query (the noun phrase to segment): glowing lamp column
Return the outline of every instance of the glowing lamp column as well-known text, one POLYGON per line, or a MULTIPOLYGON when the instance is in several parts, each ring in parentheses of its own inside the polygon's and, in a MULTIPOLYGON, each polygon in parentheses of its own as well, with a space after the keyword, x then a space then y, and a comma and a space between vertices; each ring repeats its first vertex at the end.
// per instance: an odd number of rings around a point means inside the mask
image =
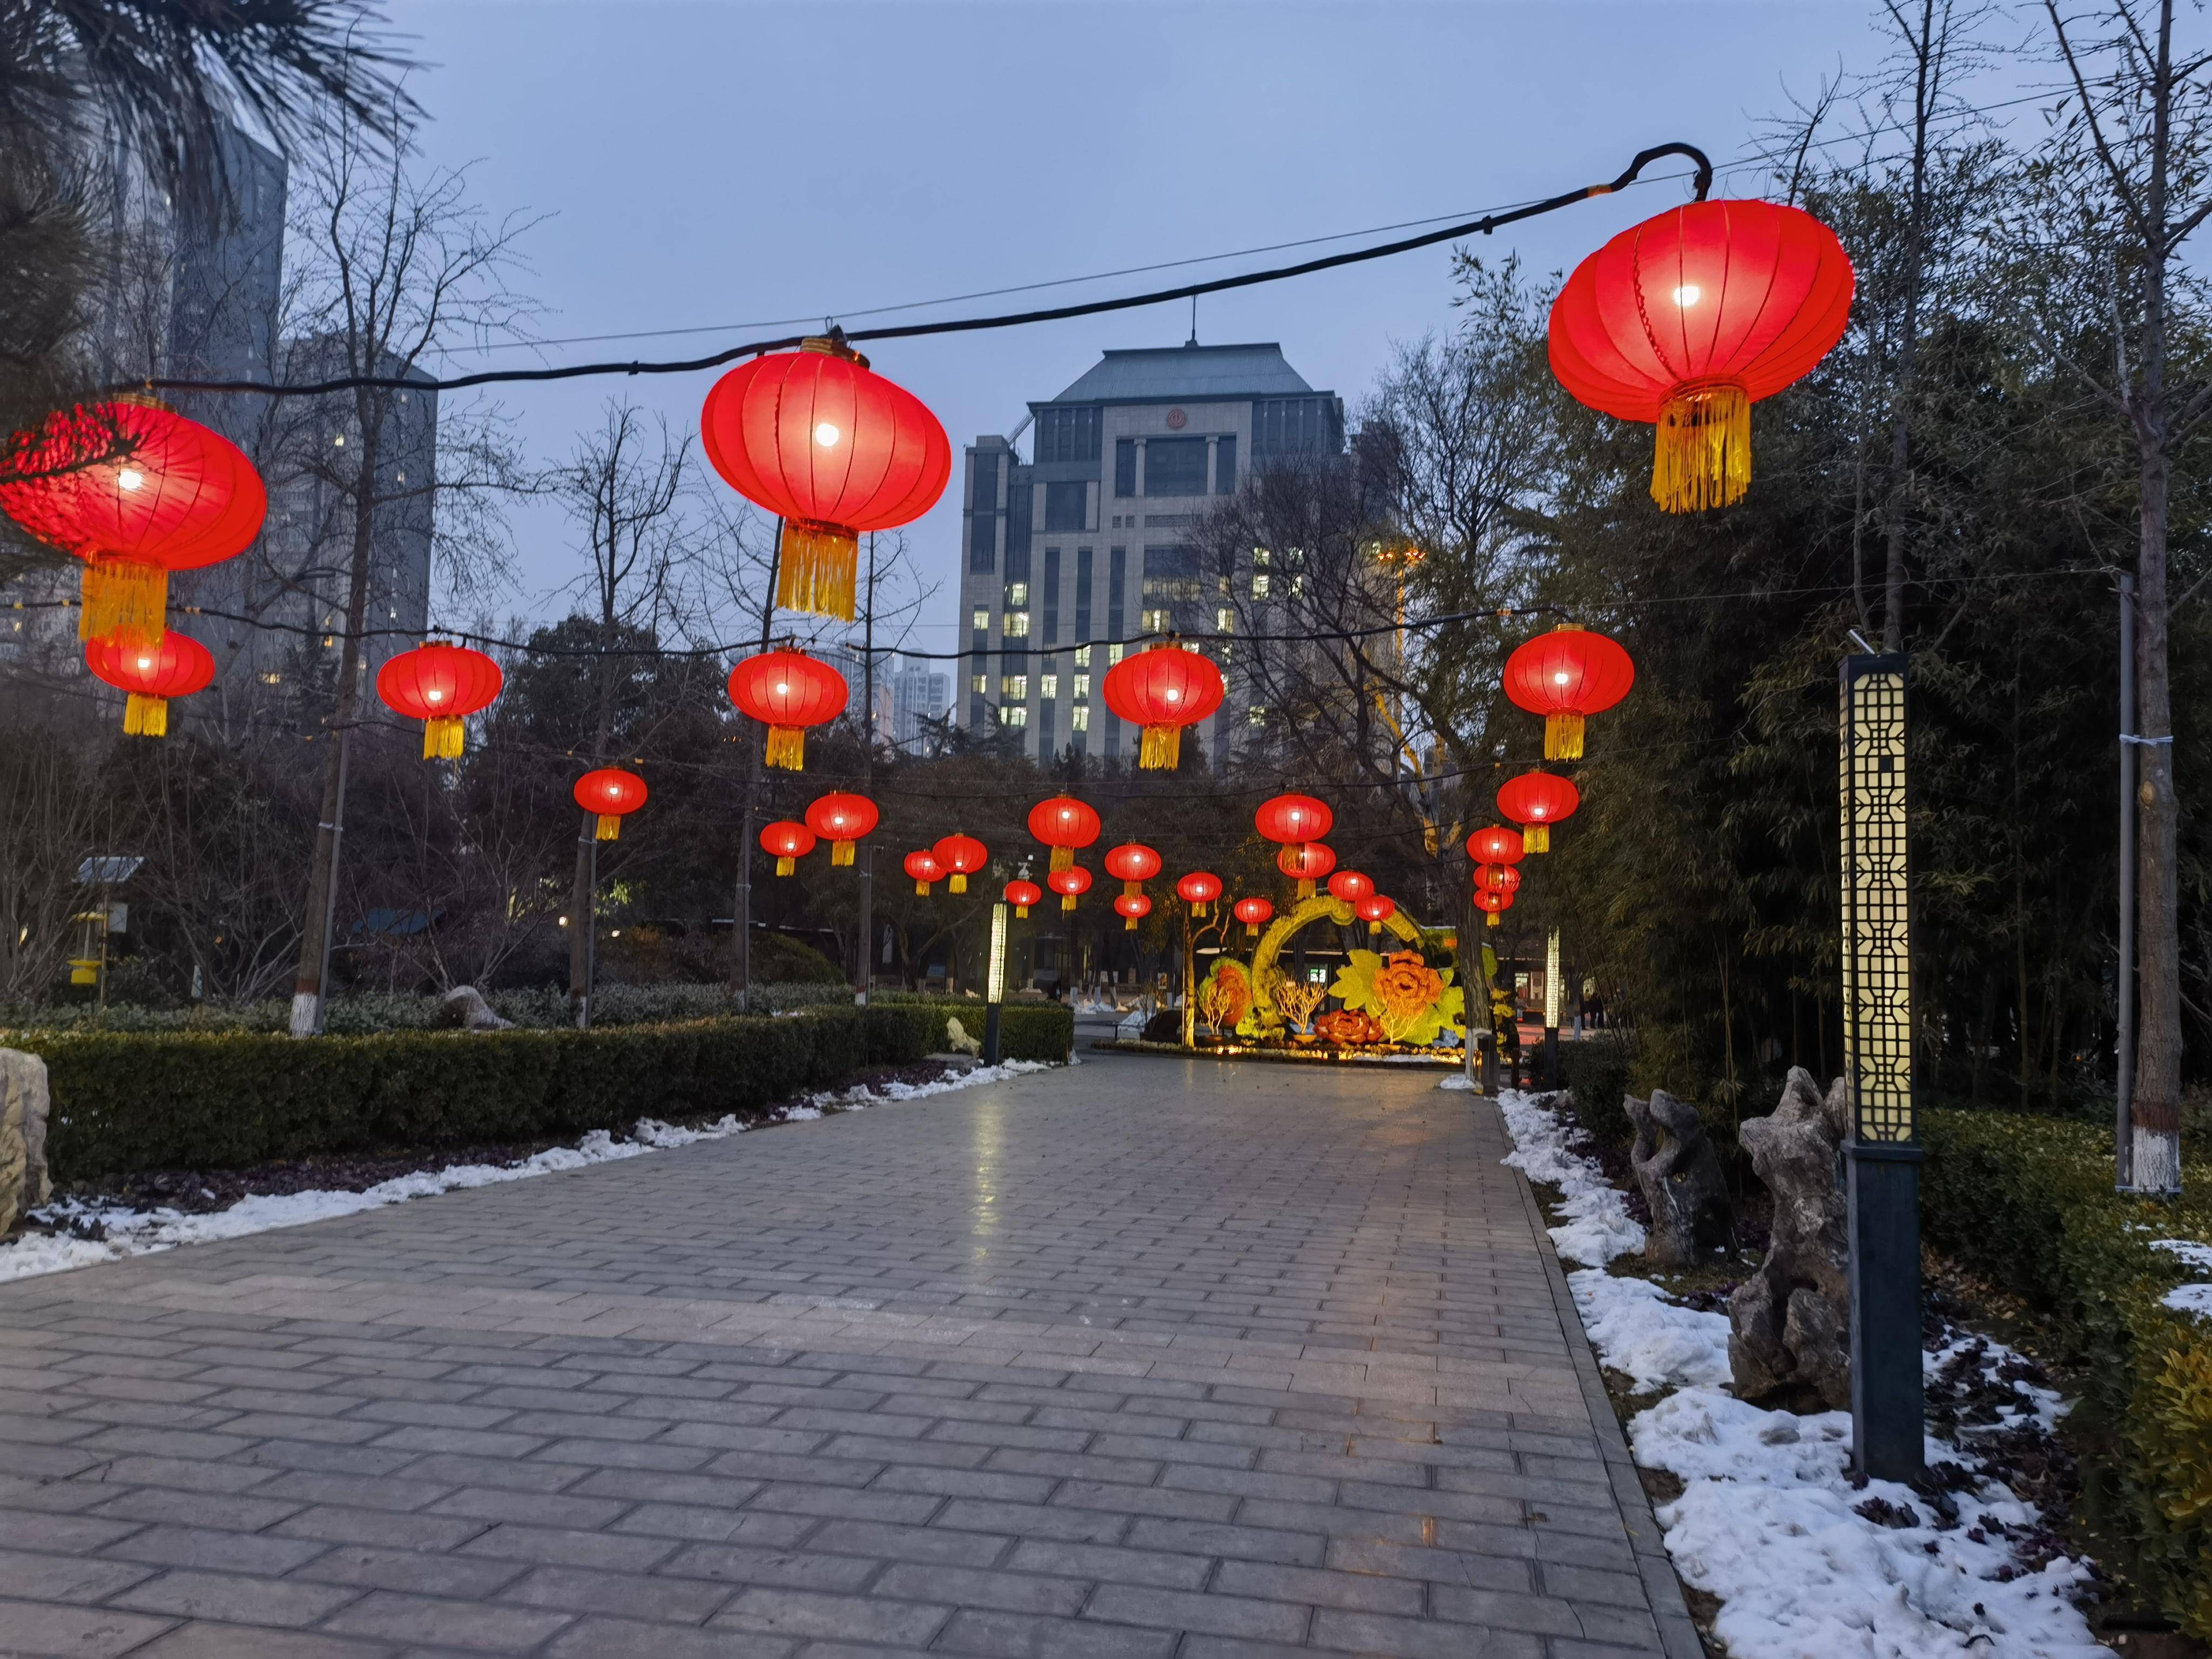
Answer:
POLYGON ((984 1066, 997 1066, 1000 1054, 1002 1006, 1004 999, 1008 937, 1008 906, 1003 900, 992 905, 986 984, 985 1021, 981 1060, 984 1066))
POLYGON ((1561 947, 1559 929, 1555 927, 1549 930, 1547 943, 1544 1012, 1545 1062, 1547 1086, 1555 1090, 1561 1086, 1560 1060, 1559 1049, 1561 1006, 1561 947))
POLYGON ((1844 1074, 1851 1115, 1847 1152, 1853 1436, 1857 1467, 1874 1478, 1905 1480, 1922 1472, 1923 1406, 1921 1364, 1919 1170, 1923 1153, 1916 1141, 1913 1099, 1907 776, 1907 663, 1903 654, 1849 656, 1840 664, 1841 949, 1844 1074))

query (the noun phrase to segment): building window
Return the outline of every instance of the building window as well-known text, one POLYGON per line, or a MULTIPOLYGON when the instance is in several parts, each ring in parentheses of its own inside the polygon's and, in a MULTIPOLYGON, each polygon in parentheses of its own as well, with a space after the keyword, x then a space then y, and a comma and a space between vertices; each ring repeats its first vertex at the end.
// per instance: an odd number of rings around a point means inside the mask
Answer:
POLYGON ((1035 458, 1038 463, 1097 461, 1101 456, 1102 409, 1096 405, 1046 407, 1037 411, 1035 458))
POLYGON ((1049 482, 1046 484, 1045 529, 1048 532, 1081 532, 1087 528, 1087 499, 1088 485, 1084 480, 1049 482))
POLYGON ((1255 546, 1253 550, 1252 562, 1255 568, 1267 568, 1271 562, 1272 556, 1269 550, 1264 547, 1255 546))
POLYGON ((973 630, 978 632, 984 632, 988 629, 991 613, 987 607, 976 607, 972 611, 971 624, 973 630))
MULTIPOLYGON (((1079 672, 1073 676, 1073 696, 1079 702, 1087 700, 1091 694, 1091 677, 1088 673, 1079 672)), ((1079 653, 1079 659, 1087 662, 1087 652, 1079 653)))
POLYGON ((1120 663, 1123 659, 1126 647, 1121 643, 1117 642, 1108 645, 1108 660, 1109 666, 1120 663))
POLYGON ((1194 496, 1206 495, 1207 441, 1202 438, 1155 439, 1148 441, 1146 459, 1144 494, 1146 497, 1194 496))
POLYGON ((1030 614, 1024 610, 1006 612, 1003 618, 1002 636, 1010 639, 1027 638, 1030 632, 1030 614))
POLYGON ((1041 699, 1055 699, 1058 695, 1058 674, 1046 672, 1038 677, 1038 694, 1041 699))
POLYGON ((1013 608, 1025 607, 1028 603, 1028 585, 1025 581, 1007 583, 1005 592, 1005 601, 1007 606, 1013 608))
POLYGON ((979 696, 987 695, 988 675, 979 672, 971 676, 971 693, 979 696))
POLYGON ((1088 732, 1091 709, 1087 704, 1078 704, 1071 710, 1071 729, 1075 732, 1088 732))
POLYGON ((1013 702, 1025 702, 1027 698, 1027 676, 1024 674, 1009 674, 1002 677, 1001 695, 1005 700, 1013 702))
MULTIPOLYGON (((1088 643, 1077 647, 1073 653, 1075 666, 1079 669, 1087 669, 1091 666, 1092 648, 1088 643)), ((1081 691, 1078 691, 1077 696, 1085 695, 1081 691)))
POLYGON ((1224 435, 1217 440, 1215 459, 1215 494, 1226 495, 1235 493, 1237 441, 1234 435, 1224 435))
POLYGON ((1261 704, 1252 704, 1248 710, 1248 724, 1253 726, 1264 726, 1267 722, 1267 711, 1265 706, 1261 704))
POLYGON ((1026 727, 1028 711, 1026 706, 1016 705, 1000 708, 1000 714, 1001 724, 1006 727, 1026 727))
POLYGON ((1300 597, 1303 592, 1303 575, 1299 574, 1293 574, 1289 576, 1288 592, 1291 598, 1300 597))
POLYGON ((1270 573, 1260 571, 1254 574, 1251 580, 1251 597, 1256 600, 1265 600, 1270 596, 1270 573))
POLYGON ((1165 633, 1170 629, 1170 611, 1165 608, 1146 608, 1139 611, 1139 634, 1165 633))
POLYGON ((1224 634, 1233 632, 1234 619, 1234 611, 1227 606, 1216 609, 1216 631, 1224 634))
POLYGON ((969 571, 974 572, 991 572, 996 567, 996 515, 988 512, 978 512, 973 517, 970 526, 969 571))
MULTIPOLYGON (((1117 440, 1115 450, 1115 494, 1117 497, 1127 498, 1136 495, 1136 473, 1137 447, 1135 441, 1129 439, 1117 440)), ((1115 522, 1117 528, 1122 522, 1117 517, 1115 522)))

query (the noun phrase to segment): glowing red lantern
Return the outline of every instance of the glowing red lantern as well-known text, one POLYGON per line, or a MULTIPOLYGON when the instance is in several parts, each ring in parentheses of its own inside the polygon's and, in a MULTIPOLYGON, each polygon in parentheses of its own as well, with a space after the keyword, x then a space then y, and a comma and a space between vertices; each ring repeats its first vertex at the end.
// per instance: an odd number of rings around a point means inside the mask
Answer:
POLYGON ((391 657, 378 672, 375 689, 380 700, 398 714, 424 721, 423 758, 458 758, 464 751, 465 718, 490 705, 502 689, 503 673, 496 661, 483 653, 438 641, 391 657))
POLYGON ((1173 769, 1179 761, 1181 731, 1215 713, 1224 700, 1226 688, 1218 668, 1201 653, 1170 642, 1127 656, 1108 671, 1102 687, 1104 700, 1114 714, 1143 728, 1138 765, 1144 769, 1173 769))
POLYGON ((931 851, 925 849, 908 853, 902 862, 905 873, 915 882, 915 891, 918 896, 928 896, 933 884, 943 878, 945 872, 942 865, 931 851))
POLYGON ((1486 927, 1495 927, 1501 925, 1499 918, 1503 912, 1511 908, 1515 902, 1514 893, 1479 890, 1473 895, 1475 908, 1486 913, 1486 927))
POLYGON ((1375 893, 1375 884, 1370 878, 1355 870, 1346 869, 1338 871, 1328 878, 1328 890, 1332 897, 1348 904, 1354 904, 1375 893))
POLYGON ((623 817, 643 805, 648 795, 647 786, 640 776, 618 768, 592 769, 579 779, 574 787, 574 799, 583 810, 597 815, 596 840, 606 841, 618 838, 623 817))
POLYGON ((1139 891, 1143 882, 1158 874, 1164 862, 1156 850, 1142 843, 1128 842, 1112 848, 1104 855, 1103 865, 1109 875, 1123 882, 1125 895, 1133 896, 1139 891))
POLYGON ((1573 623, 1562 626, 1523 643, 1510 655, 1504 672, 1504 689, 1516 706, 1546 717, 1546 759, 1577 759, 1583 755, 1584 717, 1618 705, 1633 685, 1634 670, 1629 653, 1615 641, 1573 623))
POLYGON ((78 637, 86 641, 121 633, 125 644, 155 644, 164 634, 168 572, 210 566, 240 554, 259 532, 268 507, 264 483, 243 452, 217 432, 151 400, 132 397, 51 414, 36 434, 19 434, 21 451, 9 470, 19 476, 0 485, 0 508, 31 535, 84 560, 78 637))
POLYGON ((967 890, 967 875, 981 870, 988 858, 984 843, 971 836, 957 833, 938 840, 933 850, 936 860, 950 874, 948 892, 962 893, 967 890))
POLYGON ((1065 869, 1049 872, 1046 885, 1061 897, 1061 910, 1068 912, 1076 910, 1078 896, 1089 890, 1092 883, 1091 872, 1081 866, 1071 866, 1065 869))
POLYGON ((1549 355, 1553 373, 1578 402, 1624 420, 1657 423, 1658 435, 1650 495, 1663 510, 1684 513, 1732 504, 1747 491, 1751 474, 1749 404, 1784 389, 1812 370, 1842 337, 1856 283, 1850 259, 1831 229, 1800 209, 1757 200, 1692 203, 1668 211, 1620 234, 1577 266, 1553 305, 1549 321, 1549 355))
POLYGON ((775 604, 787 608, 848 620, 854 617, 858 535, 909 523, 936 504, 950 477, 952 452, 943 426, 920 398, 870 369, 867 360, 834 336, 806 340, 799 350, 761 356, 726 374, 709 392, 702 413, 702 447, 716 471, 741 495, 783 520, 775 604))
POLYGON ((1522 872, 1510 865, 1486 864, 1478 866, 1474 873, 1474 885, 1478 890, 1500 892, 1510 895, 1516 893, 1522 882, 1522 872))
POLYGON ((743 714, 769 726, 764 760, 767 766, 803 770, 805 728, 837 719, 848 705, 850 689, 838 671, 799 651, 784 649, 762 653, 739 661, 730 672, 726 689, 733 704, 743 714))
POLYGON ((1062 794, 1037 804, 1028 814, 1028 827, 1032 836, 1052 849, 1048 870, 1056 871, 1070 867, 1076 851, 1093 844, 1101 832, 1101 821, 1097 811, 1079 799, 1062 794))
POLYGON ((1219 878, 1208 872, 1199 871, 1188 873, 1179 880, 1176 886, 1177 896, 1191 907, 1193 916, 1202 917, 1209 914, 1210 907, 1222 895, 1223 884, 1219 878))
POLYGON ((817 837, 805 824, 786 820, 770 823, 763 830, 759 838, 763 848, 776 858, 775 875, 787 878, 794 872, 796 860, 811 853, 817 845, 817 837))
POLYGON ((1322 842, 1309 842, 1284 847, 1276 857, 1279 871, 1296 882, 1296 896, 1301 900, 1313 897, 1317 883, 1329 875, 1338 862, 1334 850, 1322 842))
POLYGON ((1255 826, 1262 838, 1290 847, 1324 839, 1333 827, 1333 811, 1324 802, 1308 795, 1289 793, 1270 799, 1255 811, 1255 826))
POLYGON ((1042 890, 1034 883, 1021 878, 1007 883, 1003 890, 1003 901, 1014 906, 1017 918, 1026 918, 1030 906, 1041 902, 1043 896, 1042 890))
POLYGON ((1517 864, 1525 854, 1521 833, 1493 825, 1474 832, 1465 845, 1469 859, 1479 864, 1517 864))
POLYGON ((123 730, 126 734, 162 738, 167 732, 167 699, 194 694, 212 682, 216 669, 210 652, 195 638, 170 629, 155 643, 127 644, 115 634, 86 641, 86 665, 97 678, 127 693, 123 730))
POLYGON ((1498 805, 1502 816, 1522 825, 1524 850, 1531 854, 1549 851, 1549 826, 1571 815, 1579 805, 1579 793, 1575 785, 1565 777, 1537 770, 1511 779, 1498 790, 1498 805))
POLYGON ((1232 908, 1233 915, 1246 926, 1248 938, 1256 937, 1261 926, 1269 921, 1273 914, 1273 905, 1266 897, 1252 896, 1238 900, 1232 908))
POLYGON ((1152 907, 1152 900, 1140 892, 1133 894, 1125 893, 1114 900, 1114 908, 1125 919, 1125 931, 1136 931, 1141 918, 1149 914, 1152 907))
POLYGON ((805 812, 805 826, 821 839, 830 842, 832 866, 850 866, 854 862, 854 842, 873 832, 880 820, 877 806, 866 797, 854 793, 834 792, 812 801, 805 812))
POLYGON ((1370 894, 1358 900, 1353 906, 1355 914, 1367 923, 1370 934, 1379 934, 1384 923, 1395 914, 1396 907, 1393 900, 1379 894, 1370 894))

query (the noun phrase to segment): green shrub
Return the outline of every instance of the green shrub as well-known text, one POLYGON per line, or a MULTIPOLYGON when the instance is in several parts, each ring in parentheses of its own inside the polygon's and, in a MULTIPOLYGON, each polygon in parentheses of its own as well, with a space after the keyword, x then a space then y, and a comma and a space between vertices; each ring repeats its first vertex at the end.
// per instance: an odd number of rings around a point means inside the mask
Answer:
MULTIPOLYGON (((1058 1063, 1066 1060, 1073 1048, 1073 1011, 1065 1005, 1049 1002, 1010 1002, 1001 1005, 1000 1059, 1058 1063)), ((930 1025, 929 1051, 942 1052, 946 1045, 945 1018, 957 1018, 967 1035, 980 1041, 983 1033, 986 1006, 979 1000, 903 991, 872 991, 870 1007, 912 1010, 930 1025)))
POLYGON ((1623 1106, 1624 1098, 1631 1092, 1633 1052, 1626 1036, 1607 1031, 1592 1034, 1581 1042, 1562 1042, 1559 1049, 1563 1079, 1571 1094, 1577 1121, 1597 1139, 1607 1144, 1626 1146, 1633 1139, 1633 1129, 1623 1106))

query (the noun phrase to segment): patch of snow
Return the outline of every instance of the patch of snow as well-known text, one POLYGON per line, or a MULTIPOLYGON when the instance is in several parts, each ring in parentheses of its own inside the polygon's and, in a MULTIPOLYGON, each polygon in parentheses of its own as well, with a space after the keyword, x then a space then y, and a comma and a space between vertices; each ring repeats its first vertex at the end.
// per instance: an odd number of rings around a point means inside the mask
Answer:
POLYGON ((2199 1318, 2212 1318, 2212 1283, 2191 1283, 2172 1289, 2160 1297, 2161 1304, 2170 1310, 2199 1318))
POLYGON ((1699 1311, 1682 1305, 1647 1279, 1613 1276, 1601 1268, 1583 1268, 1567 1276, 1587 1334, 1604 1364, 1627 1375, 1640 1390, 1728 1383, 1731 1375, 1728 1352, 1729 1322, 1725 1315, 1699 1311))
POLYGON ((1643 1249, 1646 1230, 1628 1215, 1624 1194, 1607 1182, 1597 1161, 1575 1149, 1588 1143, 1587 1133, 1562 1121, 1557 1114, 1534 1104, 1528 1094, 1511 1090, 1501 1091, 1498 1100, 1516 1149, 1501 1161, 1522 1171, 1531 1182, 1559 1187, 1567 1224, 1548 1230, 1561 1258, 1590 1267, 1601 1267, 1615 1256, 1643 1249))
POLYGON ((1462 1071, 1454 1073, 1440 1079, 1437 1085, 1439 1090, 1462 1091, 1479 1091, 1474 1080, 1462 1071))
POLYGON ((2185 1265, 2203 1270, 2212 1270, 2212 1246, 2196 1241, 2172 1239, 2156 1239, 2150 1242, 2150 1248, 2167 1252, 2179 1257, 2185 1265))

